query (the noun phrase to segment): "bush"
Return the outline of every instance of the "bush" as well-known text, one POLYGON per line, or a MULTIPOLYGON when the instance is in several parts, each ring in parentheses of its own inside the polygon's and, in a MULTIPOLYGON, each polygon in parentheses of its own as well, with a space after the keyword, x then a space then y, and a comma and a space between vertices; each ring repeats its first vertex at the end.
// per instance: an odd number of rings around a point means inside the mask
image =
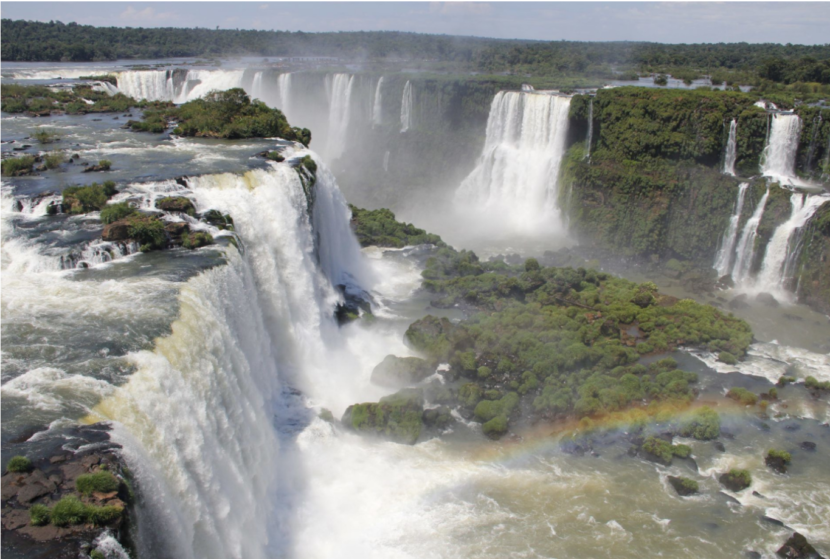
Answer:
POLYGON ((277 151, 268 151, 266 154, 266 158, 273 161, 278 162, 282 162, 286 159, 277 151))
POLYGON ((22 171, 27 172, 31 172, 35 161, 33 156, 25 156, 8 158, 2 161, 1 167, 3 176, 12 176, 22 171))
POLYGON ((736 357, 730 353, 725 351, 721 351, 718 356, 718 360, 729 365, 735 365, 739 362, 736 357))
POLYGON ((508 429, 508 420, 503 416, 498 416, 483 424, 482 427, 483 433, 490 438, 498 438, 506 433, 508 429))
POLYGON ((691 454, 691 447, 687 445, 681 444, 671 446, 673 455, 679 458, 688 458, 691 454))
POLYGON ((717 412, 707 406, 703 406, 695 411, 690 419, 681 426, 681 434, 686 437, 691 437, 700 440, 711 440, 717 438, 720 434, 720 420, 717 412))
POLYGON ((51 516, 49 508, 41 504, 34 504, 29 510, 31 524, 35 526, 43 526, 49 524, 51 516))
POLYGON ((101 169, 106 171, 111 169, 112 162, 110 161, 105 159, 103 160, 99 160, 98 165, 101 169))
POLYGON ((153 216, 139 215, 134 215, 127 218, 128 222, 128 235, 138 243, 139 243, 141 252, 147 252, 164 248, 167 243, 167 237, 163 222, 153 216))
POLYGON ((792 458, 790 452, 782 451, 774 449, 770 449, 767 454, 768 459, 769 458, 783 461, 785 463, 790 463, 792 458))
POLYGON ((819 382, 815 377, 811 376, 807 376, 805 379, 805 385, 808 389, 817 390, 830 390, 830 382, 819 382))
POLYGON ((387 209, 366 210, 350 205, 352 216, 351 222, 361 246, 374 246, 400 248, 413 245, 426 244, 443 245, 440 236, 429 234, 422 229, 416 228, 414 225, 397 221, 394 213, 387 209))
POLYGON ((53 508, 50 515, 52 524, 61 527, 79 524, 86 522, 87 518, 87 506, 76 497, 71 495, 64 496, 53 508))
POLYGON ((53 152, 44 156, 44 164, 46 169, 54 169, 59 167, 65 160, 65 155, 61 152, 53 152))
POLYGON ((95 492, 108 493, 113 491, 117 491, 120 485, 120 481, 110 472, 101 471, 90 474, 79 475, 75 482, 76 488, 80 493, 87 496, 95 492))
POLYGON ((105 525, 115 520, 121 516, 123 509, 115 506, 109 505, 100 507, 89 505, 86 508, 86 521, 99 526, 105 525))
POLYGON ((32 471, 34 468, 31 460, 23 456, 18 455, 10 459, 7 465, 7 471, 11 473, 26 473, 32 471))
POLYGON ((669 442, 649 435, 645 440, 642 446, 642 450, 659 462, 668 465, 672 462, 673 455, 672 446, 669 442))
POLYGON ((757 396, 753 393, 743 388, 736 387, 729 390, 726 395, 729 398, 745 406, 754 406, 757 402, 757 396))
POLYGON ((192 250, 215 243, 211 233, 200 231, 197 232, 192 232, 183 234, 182 239, 182 243, 183 247, 192 250))
POLYGON ((125 202, 108 205, 101 210, 100 220, 105 224, 109 224, 134 214, 137 213, 137 210, 125 202))
POLYGON ((54 132, 42 129, 40 129, 32 134, 32 138, 33 138, 41 144, 47 144, 52 143, 58 140, 59 136, 54 132))
POLYGON ((64 213, 75 214, 85 213, 102 210, 105 206, 108 200, 117 192, 115 188, 115 183, 111 181, 107 181, 102 186, 95 183, 89 186, 75 186, 65 188, 62 193, 64 213))
POLYGON ((660 86, 666 86, 668 82, 667 76, 664 74, 660 74, 654 77, 654 84, 660 86))
POLYGON ((750 486, 752 482, 751 474, 748 470, 738 469, 731 469, 727 473, 720 476, 719 480, 722 485, 733 491, 740 491, 750 486))

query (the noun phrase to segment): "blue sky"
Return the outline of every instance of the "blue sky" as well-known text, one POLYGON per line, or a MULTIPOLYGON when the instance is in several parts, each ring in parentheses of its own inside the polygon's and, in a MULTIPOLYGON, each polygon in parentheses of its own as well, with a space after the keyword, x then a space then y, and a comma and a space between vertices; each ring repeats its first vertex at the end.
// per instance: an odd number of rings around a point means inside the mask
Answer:
POLYGON ((687 42, 763 42, 822 44, 830 42, 830 2, 503 2, 232 2, 13 2, 4 0, 0 6, 3 18, 45 21, 56 20, 103 26, 162 27, 193 27, 322 31, 390 30, 491 37, 548 40, 641 40, 672 43, 687 42))

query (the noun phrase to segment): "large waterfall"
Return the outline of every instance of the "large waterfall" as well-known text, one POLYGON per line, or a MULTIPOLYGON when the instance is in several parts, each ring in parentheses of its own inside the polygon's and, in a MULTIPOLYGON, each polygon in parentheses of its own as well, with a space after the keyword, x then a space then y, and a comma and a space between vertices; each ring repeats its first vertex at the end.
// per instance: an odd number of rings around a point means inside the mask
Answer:
POLYGON ((728 175, 735 176, 735 166, 737 154, 737 144, 736 140, 737 132, 737 120, 732 118, 730 125, 723 166, 723 173, 728 175))
POLYGON ((522 234, 544 231, 550 234, 560 234, 565 231, 558 203, 558 180, 568 126, 569 97, 542 93, 510 92, 498 92, 492 103, 487 125, 485 145, 476 167, 462 183, 455 196, 455 203, 461 213, 476 214, 480 222, 487 223, 487 227, 522 234))
POLYGON ((728 226, 723 238, 721 246, 717 254, 714 267, 717 271, 719 278, 729 273, 735 246, 737 240, 738 228, 740 221, 746 193, 750 183, 741 183, 739 187, 736 204, 728 226))
POLYGON ((277 80, 278 98, 277 106, 286 116, 291 121, 291 99, 292 77, 292 73, 284 73, 279 75, 277 80))
POLYGON ((117 81, 119 92, 136 99, 145 99, 149 101, 173 101, 176 96, 172 78, 168 71, 149 70, 145 71, 132 71, 122 72, 117 75, 117 81))
POLYGON ((351 97, 354 81, 354 75, 338 73, 327 75, 325 84, 329 102, 329 119, 328 140, 326 145, 325 154, 328 160, 332 161, 340 157, 344 151, 351 111, 351 97))
POLYGON ((274 528, 285 504, 280 497, 292 475, 283 440, 287 429, 292 435, 316 419, 287 387, 300 388, 305 396, 341 412, 346 405, 362 398, 349 363, 356 358, 344 351, 333 315, 334 305, 340 298, 336 285, 368 288, 369 274, 349 225, 349 210, 329 172, 319 160, 311 214, 300 176, 286 163, 271 169, 187 179, 199 208, 216 208, 233 216, 243 252, 229 249, 228 263, 192 278, 179 293, 180 312, 169 336, 157 340, 153 351, 140 351, 127 356, 136 369, 127 382, 95 408, 96 416, 116 421, 116 439, 123 443, 156 523, 144 529, 164 534, 163 543, 179 557, 208 558, 261 558, 281 555, 286 542, 274 528))
POLYGON ((584 158, 586 159, 590 159, 591 148, 593 140, 593 96, 589 101, 588 129, 586 141, 586 152, 584 158))
POLYGON ((798 193, 793 193, 790 199, 791 205, 791 214, 788 220, 777 227, 766 248, 765 254, 760 272, 756 281, 756 288, 760 290, 780 293, 785 291, 788 287, 787 282, 792 278, 800 247, 797 241, 797 233, 812 217, 821 205, 830 200, 830 196, 814 196, 798 193))
POLYGON ((785 183, 791 183, 795 178, 795 163, 801 127, 801 121, 798 115, 792 114, 773 114, 772 121, 768 142, 762 154, 761 170, 764 175, 785 183))
POLYGON ((751 270, 755 252, 755 240, 757 236, 757 231, 764 212, 769 195, 769 188, 758 203, 752 215, 744 226, 735 253, 735 262, 731 274, 731 278, 739 285, 748 279, 751 270))
POLYGON ((378 80, 375 90, 373 103, 372 116, 372 121, 373 125, 377 126, 382 124, 382 86, 385 78, 382 75, 378 80))
POLYGON ((412 124, 412 107, 413 103, 411 82, 408 80, 405 85, 402 96, 401 113, 401 133, 405 132, 411 128, 412 124))

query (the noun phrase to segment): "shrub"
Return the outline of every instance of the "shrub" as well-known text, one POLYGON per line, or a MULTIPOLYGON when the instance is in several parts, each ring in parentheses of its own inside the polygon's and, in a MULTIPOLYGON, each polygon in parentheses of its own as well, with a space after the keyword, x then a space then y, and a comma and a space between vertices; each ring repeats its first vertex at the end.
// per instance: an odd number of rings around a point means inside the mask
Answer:
POLYGON ((268 151, 266 154, 266 158, 273 161, 278 162, 282 162, 286 159, 277 151, 268 151))
POLYGON ((508 429, 508 420, 503 416, 498 416, 486 422, 482 426, 483 433, 490 438, 498 438, 506 433, 508 429))
POLYGON ((703 406, 695 411, 690 419, 681 426, 681 434, 686 437, 692 437, 698 440, 709 440, 717 438, 720 434, 720 420, 717 412, 707 406, 703 406))
POLYGON ((26 473, 31 471, 34 469, 31 460, 23 456, 18 455, 10 459, 7 465, 7 471, 11 473, 26 473))
POLYGON ((757 402, 757 396, 753 393, 743 388, 735 387, 729 390, 726 395, 729 398, 745 406, 754 406, 757 402))
POLYGON ((29 510, 31 524, 35 526, 43 526, 49 524, 51 516, 49 508, 41 504, 34 504, 29 510))
POLYGON ((787 376, 784 376, 780 377, 775 386, 782 387, 795 382, 795 377, 787 376))
POLYGON ((34 162, 34 157, 26 155, 27 156, 14 157, 3 160, 1 165, 2 171, 2 175, 7 176, 12 176, 22 171, 31 172, 34 162))
POLYGON ((654 77, 654 84, 660 86, 666 86, 668 82, 667 76, 664 74, 660 74, 654 77))
POLYGON ((44 164, 46 169, 54 169, 59 167, 65 160, 65 155, 61 152, 52 152, 44 157, 44 164))
POLYGON ((112 164, 113 163, 109 160, 103 159, 105 160, 99 160, 98 165, 102 170, 110 170, 112 164))
POLYGON ((808 389, 817 390, 830 390, 830 381, 823 382, 819 382, 815 377, 811 376, 807 376, 805 379, 805 385, 808 389))
POLYGON ((167 243, 167 237, 163 222, 152 216, 138 215, 134 215, 127 218, 129 227, 128 232, 129 236, 139 244, 141 252, 147 252, 164 248, 167 243))
POLYGON ((679 458, 688 458, 691 454, 691 447, 687 445, 681 444, 671 446, 673 455, 679 458))
POLYGON ((305 155, 301 160, 300 164, 312 174, 316 174, 317 169, 317 165, 313 158, 309 155, 305 155))
POLYGON ((76 497, 72 495, 65 496, 53 507, 50 515, 52 524, 61 527, 84 523, 87 519, 87 506, 76 497))
POLYGON ((91 474, 85 474, 78 476, 75 482, 76 488, 80 493, 87 496, 95 492, 107 493, 118 490, 120 483, 118 479, 111 473, 103 471, 99 471, 91 474))
POLYGON ((645 440, 642 446, 642 450, 653 457, 657 459, 657 461, 667 465, 671 463, 673 456, 672 445, 666 441, 649 435, 645 440))
POLYGON ((41 144, 47 144, 55 142, 59 139, 58 135, 54 132, 42 129, 40 129, 32 134, 32 138, 33 138, 41 144))
POLYGON ((729 365, 736 365, 738 362, 737 358, 732 354, 725 351, 721 351, 718 356, 718 360, 729 365))
POLYGON ((719 480, 722 485, 733 491, 740 491, 750 486, 752 482, 751 474, 748 470, 740 469, 730 469, 727 473, 720 476, 719 480))
POLYGON ((186 248, 192 250, 215 243, 211 233, 200 231, 197 232, 192 232, 183 234, 182 239, 182 245, 186 248))
POLYGON ((105 224, 109 224, 134 214, 138 211, 126 202, 121 203, 113 204, 105 206, 101 211, 100 219, 105 224))
POLYGON ((85 213, 102 210, 108 201, 117 191, 113 181, 108 181, 101 185, 94 183, 89 186, 74 186, 65 188, 62 193, 64 212, 71 214, 76 214, 85 213))
POLYGON ((105 525, 115 520, 120 517, 123 511, 122 508, 110 505, 100 507, 89 505, 86 508, 86 521, 99 526, 105 525))
POLYGON ((792 458, 790 452, 782 451, 774 449, 770 449, 767 454, 768 457, 773 459, 780 460, 786 463, 790 463, 792 458))
POLYGON ((101 551, 99 549, 95 549, 90 552, 89 558, 90 556, 90 559, 107 559, 106 555, 101 551))

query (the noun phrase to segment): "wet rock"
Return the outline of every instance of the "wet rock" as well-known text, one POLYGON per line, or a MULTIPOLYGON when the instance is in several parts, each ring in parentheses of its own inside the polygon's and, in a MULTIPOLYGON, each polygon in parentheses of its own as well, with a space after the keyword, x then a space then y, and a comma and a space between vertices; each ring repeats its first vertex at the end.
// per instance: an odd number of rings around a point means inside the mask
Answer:
POLYGON ((189 224, 182 222, 169 222, 164 224, 164 228, 169 237, 172 244, 179 245, 182 243, 182 236, 190 231, 189 224))
POLYGON ((790 462, 788 453, 774 453, 770 452, 765 458, 765 465, 777 473, 784 474, 787 472, 787 464, 790 462))
POLYGON ((793 534, 776 553, 780 557, 787 559, 824 559, 807 540, 804 536, 799 533, 795 532, 793 534))
POLYGON ((803 450, 810 451, 815 451, 816 449, 816 443, 808 441, 805 441, 800 444, 800 448, 803 450))
POLYGON ((748 471, 744 470, 737 470, 733 469, 728 472, 721 475, 718 479, 721 485, 734 492, 739 492, 747 488, 751 485, 752 481, 751 477, 748 471))
POLYGON ((129 221, 125 219, 122 219, 109 224, 105 226, 102 235, 103 241, 118 242, 122 242, 130 239, 130 230, 131 226, 129 221))
POLYGON ((740 294, 734 298, 727 304, 730 309, 741 309, 748 308, 749 304, 747 301, 748 298, 746 294, 740 294))
POLYGON ((752 495, 758 498, 765 499, 766 497, 758 492, 753 490, 752 495))
POLYGON ((110 165, 89 165, 86 163, 84 163, 85 167, 83 171, 84 173, 93 172, 101 172, 110 170, 110 165))
POLYGON ((762 555, 758 552, 749 550, 745 552, 745 556, 749 559, 762 559, 762 555))
POLYGON ((192 201, 188 198, 184 197, 165 197, 155 201, 155 207, 163 211, 175 213, 185 213, 189 215, 195 215, 195 208, 192 201))
POLYGON ((376 435, 388 440, 404 444, 414 444, 420 435, 422 427, 423 403, 423 391, 419 389, 404 389, 394 394, 383 398, 377 403, 365 403, 352 405, 347 408, 341 420, 344 427, 362 433, 376 435))
POLYGON ((668 476, 668 480, 679 496, 690 496, 698 493, 699 487, 697 482, 688 478, 673 476, 668 476))
POLYGON ((400 388, 421 382, 434 373, 434 369, 430 367, 426 360, 415 357, 407 357, 403 358, 392 355, 387 355, 382 362, 375 367, 371 375, 371 382, 376 385, 393 388, 400 388))
POLYGON ((443 406, 423 411, 422 420, 426 427, 442 430, 449 426, 454 420, 452 417, 450 408, 443 406))
POLYGON ((781 521, 777 519, 765 515, 761 515, 760 519, 765 522, 773 525, 786 528, 786 525, 781 521))
POLYGON ((723 443, 719 441, 713 441, 712 445, 715 450, 719 452, 724 452, 726 451, 725 447, 723 443))
POLYGON ((756 301, 764 305, 772 308, 776 308, 780 306, 779 302, 775 298, 771 293, 761 292, 756 295, 755 298, 756 301))

